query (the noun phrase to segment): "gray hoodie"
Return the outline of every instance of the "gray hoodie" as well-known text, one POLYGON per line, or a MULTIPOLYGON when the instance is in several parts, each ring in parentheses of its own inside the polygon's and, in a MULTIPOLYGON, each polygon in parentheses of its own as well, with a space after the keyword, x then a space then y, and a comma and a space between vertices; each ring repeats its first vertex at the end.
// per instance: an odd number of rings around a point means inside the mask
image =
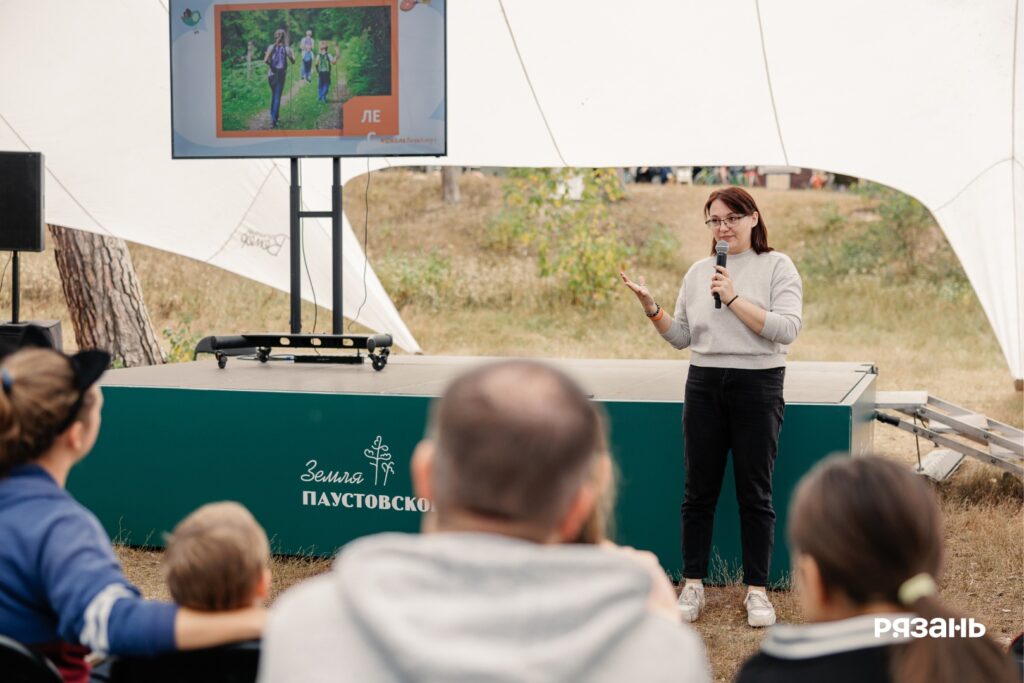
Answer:
POLYGON ((710 679, 702 640, 691 628, 645 609, 651 581, 644 568, 632 560, 590 545, 542 545, 491 534, 439 533, 425 535, 383 534, 354 541, 342 550, 332 571, 289 590, 273 605, 264 638, 259 683, 342 681, 447 681, 665 681, 702 683, 710 679))

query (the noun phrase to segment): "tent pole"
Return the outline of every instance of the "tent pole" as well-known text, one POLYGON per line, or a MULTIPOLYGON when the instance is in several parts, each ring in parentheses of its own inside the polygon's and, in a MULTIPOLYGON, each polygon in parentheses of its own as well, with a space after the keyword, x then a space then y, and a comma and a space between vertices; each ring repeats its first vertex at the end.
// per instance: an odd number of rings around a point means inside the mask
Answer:
POLYGON ((342 230, 342 201, 343 197, 341 181, 340 158, 335 156, 332 161, 333 165, 333 176, 331 210, 332 226, 332 334, 343 334, 342 264, 343 245, 342 230))
POLYGON ((294 157, 290 159, 290 174, 291 178, 290 193, 290 334, 301 334, 301 234, 300 195, 301 191, 299 175, 299 159, 294 157))

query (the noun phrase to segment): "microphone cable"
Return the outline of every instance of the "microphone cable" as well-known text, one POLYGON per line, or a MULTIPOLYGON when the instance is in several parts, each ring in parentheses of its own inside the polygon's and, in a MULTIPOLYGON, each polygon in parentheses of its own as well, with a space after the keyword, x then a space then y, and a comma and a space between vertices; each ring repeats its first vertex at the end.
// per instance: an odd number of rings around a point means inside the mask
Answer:
POLYGON ((311 334, 315 334, 318 317, 318 310, 317 299, 315 291, 315 287, 310 272, 306 255, 304 233, 300 227, 300 243, 304 267, 306 271, 307 279, 310 286, 314 307, 314 318, 312 326, 311 334))
MULTIPOLYGON (((304 269, 305 269, 312 296, 314 308, 314 318, 312 326, 311 334, 315 334, 318 318, 318 306, 314 283, 312 279, 306 255, 304 231, 301 217, 300 219, 299 232, 300 247, 302 255, 304 269)), ((301 185, 301 160, 299 163, 299 181, 301 185)), ((320 355, 319 350, 313 345, 313 349, 316 355, 320 355)), ((300 308, 301 306, 301 295, 300 297, 300 308)))
POLYGON ((364 195, 364 242, 363 246, 364 264, 362 276, 363 294, 363 298, 354 317, 350 318, 348 329, 351 333, 352 326, 359 316, 363 307, 367 301, 368 293, 366 282, 368 263, 368 225, 369 207, 368 196, 371 182, 370 157, 366 157, 367 171, 366 175, 367 177, 364 195))

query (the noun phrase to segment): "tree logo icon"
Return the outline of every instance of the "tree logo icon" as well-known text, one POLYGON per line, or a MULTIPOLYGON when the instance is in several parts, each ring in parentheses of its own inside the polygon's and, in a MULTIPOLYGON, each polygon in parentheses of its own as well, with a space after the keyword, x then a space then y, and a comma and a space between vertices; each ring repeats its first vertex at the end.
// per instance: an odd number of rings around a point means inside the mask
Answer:
POLYGON ((389 447, 382 442, 382 437, 377 435, 371 447, 364 450, 364 456, 371 461, 374 469, 374 486, 378 485, 380 476, 383 475, 383 481, 382 485, 387 486, 388 476, 394 474, 394 464, 392 460, 392 455, 389 451, 389 447))

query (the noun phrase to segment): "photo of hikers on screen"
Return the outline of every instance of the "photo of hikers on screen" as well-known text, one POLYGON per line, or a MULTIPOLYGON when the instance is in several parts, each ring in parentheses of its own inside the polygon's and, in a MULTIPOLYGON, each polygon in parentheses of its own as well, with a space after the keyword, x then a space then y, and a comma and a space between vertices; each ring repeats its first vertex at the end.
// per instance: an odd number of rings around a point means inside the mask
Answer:
POLYGON ((220 47, 219 90, 219 127, 223 132, 304 131, 341 131, 343 127, 343 104, 353 97, 391 95, 391 10, 387 7, 326 7, 302 9, 279 9, 271 5, 269 9, 223 10, 217 27, 220 47))

